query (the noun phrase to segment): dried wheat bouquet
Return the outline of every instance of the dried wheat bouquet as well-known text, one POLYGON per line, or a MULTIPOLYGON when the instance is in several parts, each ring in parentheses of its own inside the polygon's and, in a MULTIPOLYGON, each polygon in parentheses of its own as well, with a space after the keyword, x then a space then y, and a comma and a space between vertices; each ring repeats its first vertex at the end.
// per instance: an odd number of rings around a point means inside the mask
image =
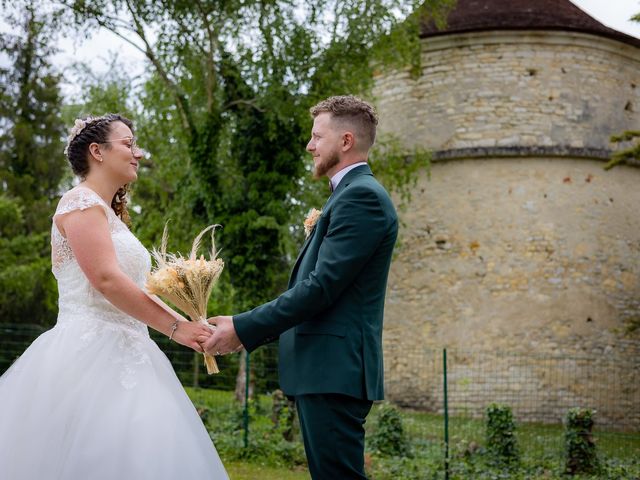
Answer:
MULTIPOLYGON (((185 258, 180 254, 167 253, 168 230, 165 224, 160 250, 153 248, 152 255, 156 262, 156 267, 148 276, 146 287, 149 293, 157 295, 170 302, 185 313, 193 321, 197 321, 209 325, 207 321, 207 304, 213 288, 224 268, 223 259, 217 258, 218 252, 215 247, 214 235, 215 229, 218 225, 210 225, 200 232, 194 240, 189 256, 185 258), (202 255, 197 259, 197 252, 204 234, 211 229, 211 239, 212 245, 208 260, 202 255)), ((205 353, 204 360, 208 374, 219 372, 215 358, 205 353)))

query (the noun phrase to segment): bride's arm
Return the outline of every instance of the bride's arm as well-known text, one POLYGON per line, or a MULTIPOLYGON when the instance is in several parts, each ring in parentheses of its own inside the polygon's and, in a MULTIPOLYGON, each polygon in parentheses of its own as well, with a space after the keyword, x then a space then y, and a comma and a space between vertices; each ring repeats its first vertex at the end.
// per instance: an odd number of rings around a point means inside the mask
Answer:
POLYGON ((190 347, 197 351, 202 351, 199 341, 204 341, 211 333, 208 327, 194 322, 183 321, 183 317, 165 305, 160 304, 155 301, 141 289, 120 269, 112 242, 107 219, 103 210, 99 207, 94 207, 84 210, 75 210, 58 219, 57 223, 66 237, 80 267, 93 287, 104 295, 107 300, 119 309, 167 336, 171 334, 172 327, 176 319, 180 321, 178 328, 174 331, 173 339, 180 344, 190 347))
POLYGON ((157 296, 152 294, 148 294, 150 298, 162 308, 166 311, 170 313, 181 320, 185 321, 189 320, 183 316, 178 312, 174 310, 157 296))
MULTIPOLYGON (((190 321, 178 312, 174 310, 168 305, 160 298, 156 295, 148 294, 150 298, 165 310, 169 312, 173 315, 184 321, 190 321)), ((213 332, 217 326, 208 324, 208 323, 203 325, 208 328, 213 332)))

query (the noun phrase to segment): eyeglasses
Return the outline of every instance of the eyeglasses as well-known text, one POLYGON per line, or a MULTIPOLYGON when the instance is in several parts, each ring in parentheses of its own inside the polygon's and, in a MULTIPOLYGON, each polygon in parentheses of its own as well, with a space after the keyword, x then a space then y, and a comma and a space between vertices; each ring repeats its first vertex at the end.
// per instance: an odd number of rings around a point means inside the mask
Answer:
POLYGON ((137 139, 134 137, 124 137, 122 138, 105 141, 100 143, 111 143, 123 140, 128 140, 131 142, 129 146, 129 149, 130 147, 132 153, 136 153, 134 152, 143 150, 137 145, 137 139))

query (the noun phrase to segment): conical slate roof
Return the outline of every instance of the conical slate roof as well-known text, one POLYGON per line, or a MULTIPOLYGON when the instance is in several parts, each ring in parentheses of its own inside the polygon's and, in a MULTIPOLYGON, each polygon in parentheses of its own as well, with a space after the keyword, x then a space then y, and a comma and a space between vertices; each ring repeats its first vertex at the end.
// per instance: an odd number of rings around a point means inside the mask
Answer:
POLYGON ((640 39, 631 36, 605 26, 568 0, 459 0, 448 16, 447 25, 443 30, 438 30, 432 22, 423 23, 421 27, 421 38, 456 33, 497 30, 553 30, 574 31, 593 34, 610 38, 636 46, 640 48, 640 39))

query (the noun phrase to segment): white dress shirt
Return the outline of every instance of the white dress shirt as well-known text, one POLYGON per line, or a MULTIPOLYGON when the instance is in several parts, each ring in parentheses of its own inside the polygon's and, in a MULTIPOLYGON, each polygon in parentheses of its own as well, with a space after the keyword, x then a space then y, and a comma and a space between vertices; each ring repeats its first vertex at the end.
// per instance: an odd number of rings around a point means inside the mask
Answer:
POLYGON ((339 171, 333 176, 331 177, 330 181, 331 191, 335 191, 341 181, 348 172, 353 169, 360 166, 368 164, 364 160, 363 162, 359 162, 348 166, 339 171))

